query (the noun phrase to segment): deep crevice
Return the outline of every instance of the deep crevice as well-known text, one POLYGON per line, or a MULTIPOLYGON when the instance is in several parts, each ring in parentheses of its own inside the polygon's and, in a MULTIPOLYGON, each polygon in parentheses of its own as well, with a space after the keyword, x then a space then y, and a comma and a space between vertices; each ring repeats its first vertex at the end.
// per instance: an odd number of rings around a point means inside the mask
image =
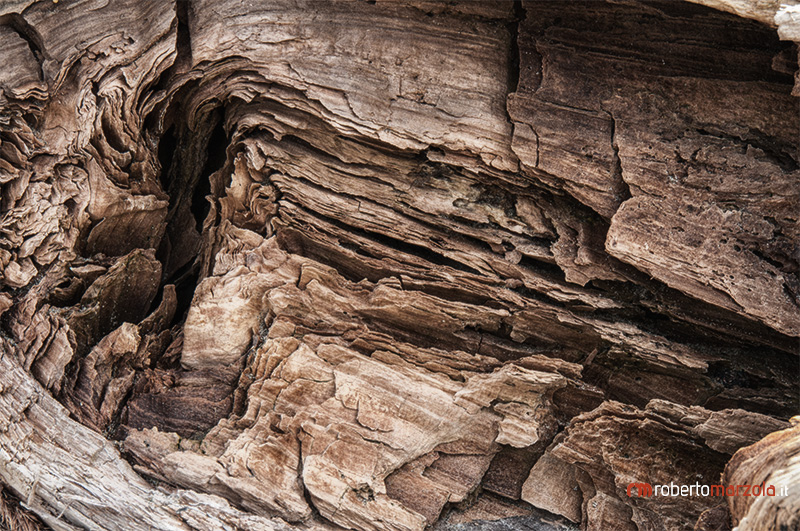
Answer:
POLYGON ((175 155, 178 145, 178 140, 176 134, 176 128, 172 124, 161 137, 158 146, 158 159, 160 164, 159 181, 161 186, 164 191, 168 190, 169 186, 168 175, 172 170, 171 166, 175 159, 175 155))
POLYGON ((172 324, 176 324, 181 323, 185 320, 193 299, 195 291, 199 282, 200 272, 200 268, 196 261, 193 261, 188 263, 182 268, 175 273, 174 277, 164 284, 175 284, 177 305, 175 312, 175 317, 172 324))
POLYGON ((211 195, 211 187, 210 176, 224 166, 227 159, 226 151, 228 146, 227 136, 221 120, 213 130, 207 145, 207 151, 208 155, 204 166, 195 185, 191 200, 191 211, 195 219, 198 232, 202 233, 203 224, 210 210, 210 203, 207 197, 211 195))
POLYGON ((509 94, 516 92, 519 84, 520 76, 520 65, 521 59, 518 41, 519 37, 519 26, 525 18, 526 13, 521 0, 514 0, 513 5, 514 15, 514 19, 508 26, 510 37, 508 72, 508 88, 507 90, 509 94))
POLYGON ((624 178, 621 158, 619 154, 619 147, 617 143, 617 123, 615 118, 611 112, 607 111, 611 124, 611 130, 610 134, 613 153, 612 168, 612 172, 616 182, 613 183, 614 191, 614 199, 620 205, 624 202, 632 197, 630 187, 624 178))
POLYGON ((534 272, 538 275, 549 280, 557 282, 566 283, 566 277, 565 273, 558 265, 528 256, 523 254, 518 265, 519 265, 534 272))
POLYGON ((751 253, 761 260, 769 264, 775 268, 780 271, 786 271, 786 266, 782 263, 772 258, 765 253, 761 249, 756 248, 749 249, 751 253))

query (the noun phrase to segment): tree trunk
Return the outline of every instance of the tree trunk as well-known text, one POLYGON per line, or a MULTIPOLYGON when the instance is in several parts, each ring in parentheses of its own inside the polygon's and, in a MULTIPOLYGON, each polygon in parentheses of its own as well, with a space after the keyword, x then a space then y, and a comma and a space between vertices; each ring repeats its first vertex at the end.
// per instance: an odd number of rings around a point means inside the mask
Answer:
POLYGON ((0 5, 0 273, 0 526, 62 529, 187 530, 339 529, 409 531, 437 529, 800 529, 800 425, 789 420, 798 410, 800 152, 797 75, 800 9, 754 0, 537 2, 138 0, 12 0, 0 5), (788 496, 632 496, 631 485, 788 485, 788 496))

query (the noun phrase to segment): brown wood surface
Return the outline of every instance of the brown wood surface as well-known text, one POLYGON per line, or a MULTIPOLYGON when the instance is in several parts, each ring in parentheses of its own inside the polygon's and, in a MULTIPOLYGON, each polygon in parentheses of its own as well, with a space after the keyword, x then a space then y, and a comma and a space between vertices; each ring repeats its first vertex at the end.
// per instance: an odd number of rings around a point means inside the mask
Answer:
POLYGON ((798 448, 800 303, 800 117, 797 95, 800 8, 768 0, 468 1, 12 0, 0 6, 0 525, 13 528, 206 530, 339 529, 405 531, 465 528, 626 530, 799 529, 798 448), (788 498, 628 497, 628 483, 737 484, 764 481, 791 486, 788 498))

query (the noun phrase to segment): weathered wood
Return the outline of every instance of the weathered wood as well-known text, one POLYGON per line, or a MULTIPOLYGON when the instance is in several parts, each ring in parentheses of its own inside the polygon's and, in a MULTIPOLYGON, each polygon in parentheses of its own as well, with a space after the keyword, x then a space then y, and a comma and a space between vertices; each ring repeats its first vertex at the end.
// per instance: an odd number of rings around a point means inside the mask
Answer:
POLYGON ((793 427, 772 433, 754 445, 739 450, 726 466, 723 477, 726 487, 738 488, 738 485, 760 485, 763 490, 774 485, 778 490, 785 486, 789 492, 776 498, 767 496, 731 497, 727 499, 733 523, 739 529, 743 531, 768 528, 787 529, 797 528, 800 524, 800 495, 797 491, 800 469, 797 464, 800 453, 800 429, 798 429, 798 418, 793 418, 793 427))
POLYGON ((289 526, 404 531, 467 523, 482 516, 535 520, 546 510, 562 529, 686 529, 792 520, 797 500, 642 499, 627 496, 628 482, 707 482, 772 477, 794 482, 797 464, 775 456, 796 453, 787 420, 798 412, 800 318, 798 264, 800 178, 797 45, 796 8, 765 0, 515 2, 154 0, 14 1, 0 5, 0 396, 0 483, 53 529, 281 529, 289 526))
POLYGON ((56 531, 81 529, 128 530, 215 530, 230 525, 238 529, 285 529, 281 523, 243 513, 233 508, 222 498, 183 491, 165 492, 145 482, 120 455, 115 445, 96 432, 70 419, 67 410, 53 399, 15 360, 13 347, 4 338, 0 352, 0 373, 3 377, 0 393, 0 480, 24 500, 25 506, 56 531))

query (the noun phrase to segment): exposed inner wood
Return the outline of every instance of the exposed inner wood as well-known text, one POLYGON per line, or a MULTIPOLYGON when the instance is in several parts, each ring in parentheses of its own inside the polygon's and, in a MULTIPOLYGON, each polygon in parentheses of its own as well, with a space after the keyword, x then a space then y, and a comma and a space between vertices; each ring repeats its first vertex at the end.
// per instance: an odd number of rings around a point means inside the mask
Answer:
POLYGON ((329 1, 143 0, 38 2, 15 0, 0 8, 0 337, 0 487, 23 506, 52 529, 337 529, 376 530, 471 529, 493 520, 504 529, 761 529, 800 526, 798 440, 800 303, 798 55, 792 7, 734 0, 545 2, 329 1), (726 485, 771 483, 795 486, 788 496, 749 500, 732 496, 630 497, 629 483, 726 485))

